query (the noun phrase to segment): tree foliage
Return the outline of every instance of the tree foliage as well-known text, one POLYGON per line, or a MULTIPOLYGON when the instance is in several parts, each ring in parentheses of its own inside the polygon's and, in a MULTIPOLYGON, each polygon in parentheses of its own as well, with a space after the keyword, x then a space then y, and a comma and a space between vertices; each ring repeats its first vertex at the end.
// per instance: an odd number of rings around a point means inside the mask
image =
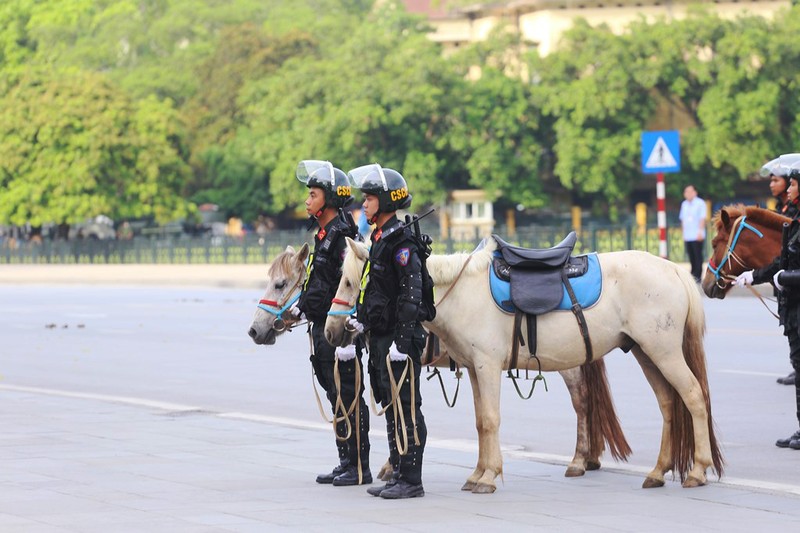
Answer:
POLYGON ((176 112, 167 103, 151 98, 133 101, 101 75, 82 72, 73 73, 59 72, 52 74, 30 74, 0 99, 0 108, 5 109, 0 118, 0 179, 0 219, 16 224, 75 223, 101 213, 124 217, 152 216, 163 222, 186 215, 190 207, 179 194, 188 172, 181 146, 183 133, 176 112))
MULTIPOLYGON (((711 10, 693 9, 685 20, 637 20, 621 36, 579 20, 552 54, 542 58, 509 26, 455 54, 445 54, 427 35, 430 28, 422 18, 407 14, 397 0, 4 0, 0 10, 0 223, 73 222, 102 212, 116 218, 151 215, 165 221, 183 217, 193 209, 193 202, 215 202, 226 212, 251 220, 259 214, 292 212, 306 193, 293 177, 296 163, 305 158, 327 159, 345 170, 374 160, 404 173, 418 206, 442 200, 452 188, 483 187, 504 203, 543 208, 557 192, 603 208, 613 217, 628 204, 632 192, 641 189, 640 133, 648 129, 680 129, 683 156, 681 172, 669 180, 672 196, 690 181, 711 196, 727 197, 765 161, 800 145, 800 101, 795 97, 800 81, 799 7, 779 12, 780 27, 756 15, 722 19, 711 10)), ((460 7, 472 1, 442 0, 439 5, 460 7)))

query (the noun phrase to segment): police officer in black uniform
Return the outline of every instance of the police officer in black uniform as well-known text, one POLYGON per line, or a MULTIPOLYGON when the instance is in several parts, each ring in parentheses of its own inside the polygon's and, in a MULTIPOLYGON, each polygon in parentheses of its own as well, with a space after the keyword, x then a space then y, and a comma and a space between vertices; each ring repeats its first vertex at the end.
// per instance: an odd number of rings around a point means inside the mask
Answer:
MULTIPOLYGON (((759 269, 742 273, 734 282, 740 286, 770 282, 780 291, 778 302, 780 321, 784 328, 784 334, 788 339, 790 351, 790 360, 796 373, 800 366, 800 225, 797 220, 797 210, 790 227, 790 232, 787 248, 780 254, 786 257, 786 270, 781 269, 781 256, 775 258, 771 264, 759 269)), ((790 182, 787 199, 788 204, 797 206, 800 195, 800 158, 791 154, 782 157, 767 170, 773 173, 784 173, 789 176, 790 182)), ((800 450, 800 429, 789 437, 776 440, 776 446, 800 450)), ((797 420, 800 425, 800 385, 795 379, 796 409, 797 420)))
POLYGON ((361 367, 356 358, 339 361, 341 402, 347 410, 358 397, 357 407, 350 415, 350 436, 345 440, 341 439, 347 435, 347 426, 342 409, 336 410, 337 390, 334 379, 336 349, 327 342, 324 333, 325 322, 341 276, 341 269, 346 247, 346 236, 356 239, 357 228, 349 212, 342 210, 352 202, 351 187, 346 174, 326 161, 307 160, 299 162, 296 175, 309 189, 305 205, 309 217, 317 222, 319 229, 315 237, 314 252, 310 259, 309 272, 296 308, 291 313, 296 316, 305 315, 311 324, 313 351, 311 361, 316 377, 332 406, 334 415, 342 419, 336 424, 339 464, 332 472, 316 476, 317 483, 345 486, 372 483, 372 477, 369 467, 369 413, 363 397, 363 385, 356 391, 356 382, 363 383, 361 367))
POLYGON ((433 319, 433 312, 423 302, 423 271, 420 244, 409 227, 405 227, 396 216, 396 210, 410 207, 412 199, 405 180, 399 172, 373 164, 351 170, 349 175, 354 184, 364 195, 363 208, 368 220, 377 227, 371 235, 371 248, 367 265, 368 281, 357 309, 357 320, 350 319, 352 328, 367 334, 369 351, 369 376, 376 396, 386 410, 386 422, 393 476, 384 486, 369 488, 367 493, 387 499, 402 499, 425 496, 422 481, 422 463, 427 431, 421 408, 420 383, 421 359, 426 337, 421 321, 433 319), (392 378, 399 387, 395 410, 390 404, 392 400, 392 378), (406 378, 400 381, 408 364, 406 378))
MULTIPOLYGON (((794 219, 798 214, 797 199, 793 202, 788 201, 789 173, 789 169, 785 164, 797 162, 800 158, 800 154, 787 154, 771 161, 763 166, 760 172, 761 177, 770 179, 769 186, 771 193, 776 200, 775 212, 794 219)), ((793 371, 786 376, 777 379, 778 384, 791 385, 795 385, 796 373, 793 371)))

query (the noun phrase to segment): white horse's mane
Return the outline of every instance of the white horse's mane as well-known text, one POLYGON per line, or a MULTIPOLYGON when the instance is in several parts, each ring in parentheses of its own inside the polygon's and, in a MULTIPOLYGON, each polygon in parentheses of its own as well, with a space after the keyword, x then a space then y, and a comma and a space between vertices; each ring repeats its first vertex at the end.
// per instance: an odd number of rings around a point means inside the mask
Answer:
MULTIPOLYGON (((459 273, 470 254, 472 258, 462 274, 467 275, 484 270, 491 260, 492 255, 496 248, 496 241, 488 238, 483 248, 471 253, 462 252, 449 255, 431 255, 427 261, 427 267, 435 285, 445 285, 451 283, 459 273)), ((351 257, 352 252, 349 248, 343 266, 343 276, 354 284, 358 284, 362 275, 363 263, 355 258, 351 257)), ((367 255, 368 247, 365 243, 354 242, 367 255)))
POLYGON ((463 271, 463 275, 469 275, 478 272, 484 271, 491 260, 493 254, 496 249, 496 240, 487 238, 484 247, 471 253, 461 252, 450 255, 431 255, 427 261, 428 270, 435 285, 446 285, 451 283, 458 276, 468 257, 472 256, 470 262, 463 271))
POLYGON ((293 267, 296 266, 294 261, 295 255, 295 250, 291 247, 289 247, 274 258, 270 266, 268 272, 269 279, 276 279, 282 274, 287 276, 293 274, 293 267))

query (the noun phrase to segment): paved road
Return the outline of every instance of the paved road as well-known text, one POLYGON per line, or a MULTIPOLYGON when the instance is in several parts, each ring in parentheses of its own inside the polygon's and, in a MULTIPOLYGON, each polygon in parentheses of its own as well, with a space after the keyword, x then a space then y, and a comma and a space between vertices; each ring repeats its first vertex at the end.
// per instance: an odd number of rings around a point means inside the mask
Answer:
MULTIPOLYGON (((622 424, 635 452, 628 465, 605 462, 603 469, 574 480, 562 476, 574 444, 574 415, 558 375, 549 378, 550 392, 538 391, 525 403, 504 383, 501 439, 504 446, 505 476, 494 495, 481 496, 459 491, 476 460, 474 424, 468 383, 464 381, 457 407, 447 409, 434 382, 422 385, 430 437, 425 462, 426 498, 392 503, 367 496, 362 488, 336 488, 315 485, 313 476, 334 464, 331 429, 322 421, 313 398, 306 336, 294 331, 269 348, 254 346, 245 334, 260 290, 249 288, 170 285, 181 274, 169 273, 166 286, 153 279, 142 284, 0 285, 0 390, 4 408, 0 410, 0 531, 272 531, 281 529, 339 531, 361 526, 393 531, 517 530, 534 525, 556 531, 672 531, 676 530, 796 531, 800 523, 800 452, 775 449, 773 440, 796 429, 791 389, 773 382, 789 369, 785 342, 772 319, 754 298, 734 298, 721 302, 705 300, 709 325, 707 348, 714 414, 728 463, 725 477, 699 489, 685 490, 676 481, 651 491, 638 488, 657 455, 660 421, 655 400, 632 358, 618 352, 607 357, 611 384, 622 424)), ((385 458, 385 438, 378 429, 372 435, 374 465, 385 458)), ((232 283, 226 278, 195 281, 213 285, 232 283)), ((254 283, 239 278, 235 284, 251 287, 254 283)))

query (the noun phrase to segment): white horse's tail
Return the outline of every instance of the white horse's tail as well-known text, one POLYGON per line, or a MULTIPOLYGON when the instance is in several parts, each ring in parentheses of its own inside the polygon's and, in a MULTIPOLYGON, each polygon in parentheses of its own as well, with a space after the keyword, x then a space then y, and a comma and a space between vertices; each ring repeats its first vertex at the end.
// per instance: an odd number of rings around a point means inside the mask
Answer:
MULTIPOLYGON (((714 431, 714 426, 711 409, 704 345, 704 336, 706 328, 702 297, 695 281, 689 272, 681 268, 676 268, 677 274, 685 289, 688 299, 689 307, 684 331, 683 350, 685 361, 700 385, 704 398, 708 419, 708 426, 713 466, 718 476, 722 476, 724 461, 714 431)), ((672 428, 671 443, 673 458, 673 472, 678 473, 683 482, 693 462, 694 436, 691 414, 675 389, 672 388, 672 428)))

